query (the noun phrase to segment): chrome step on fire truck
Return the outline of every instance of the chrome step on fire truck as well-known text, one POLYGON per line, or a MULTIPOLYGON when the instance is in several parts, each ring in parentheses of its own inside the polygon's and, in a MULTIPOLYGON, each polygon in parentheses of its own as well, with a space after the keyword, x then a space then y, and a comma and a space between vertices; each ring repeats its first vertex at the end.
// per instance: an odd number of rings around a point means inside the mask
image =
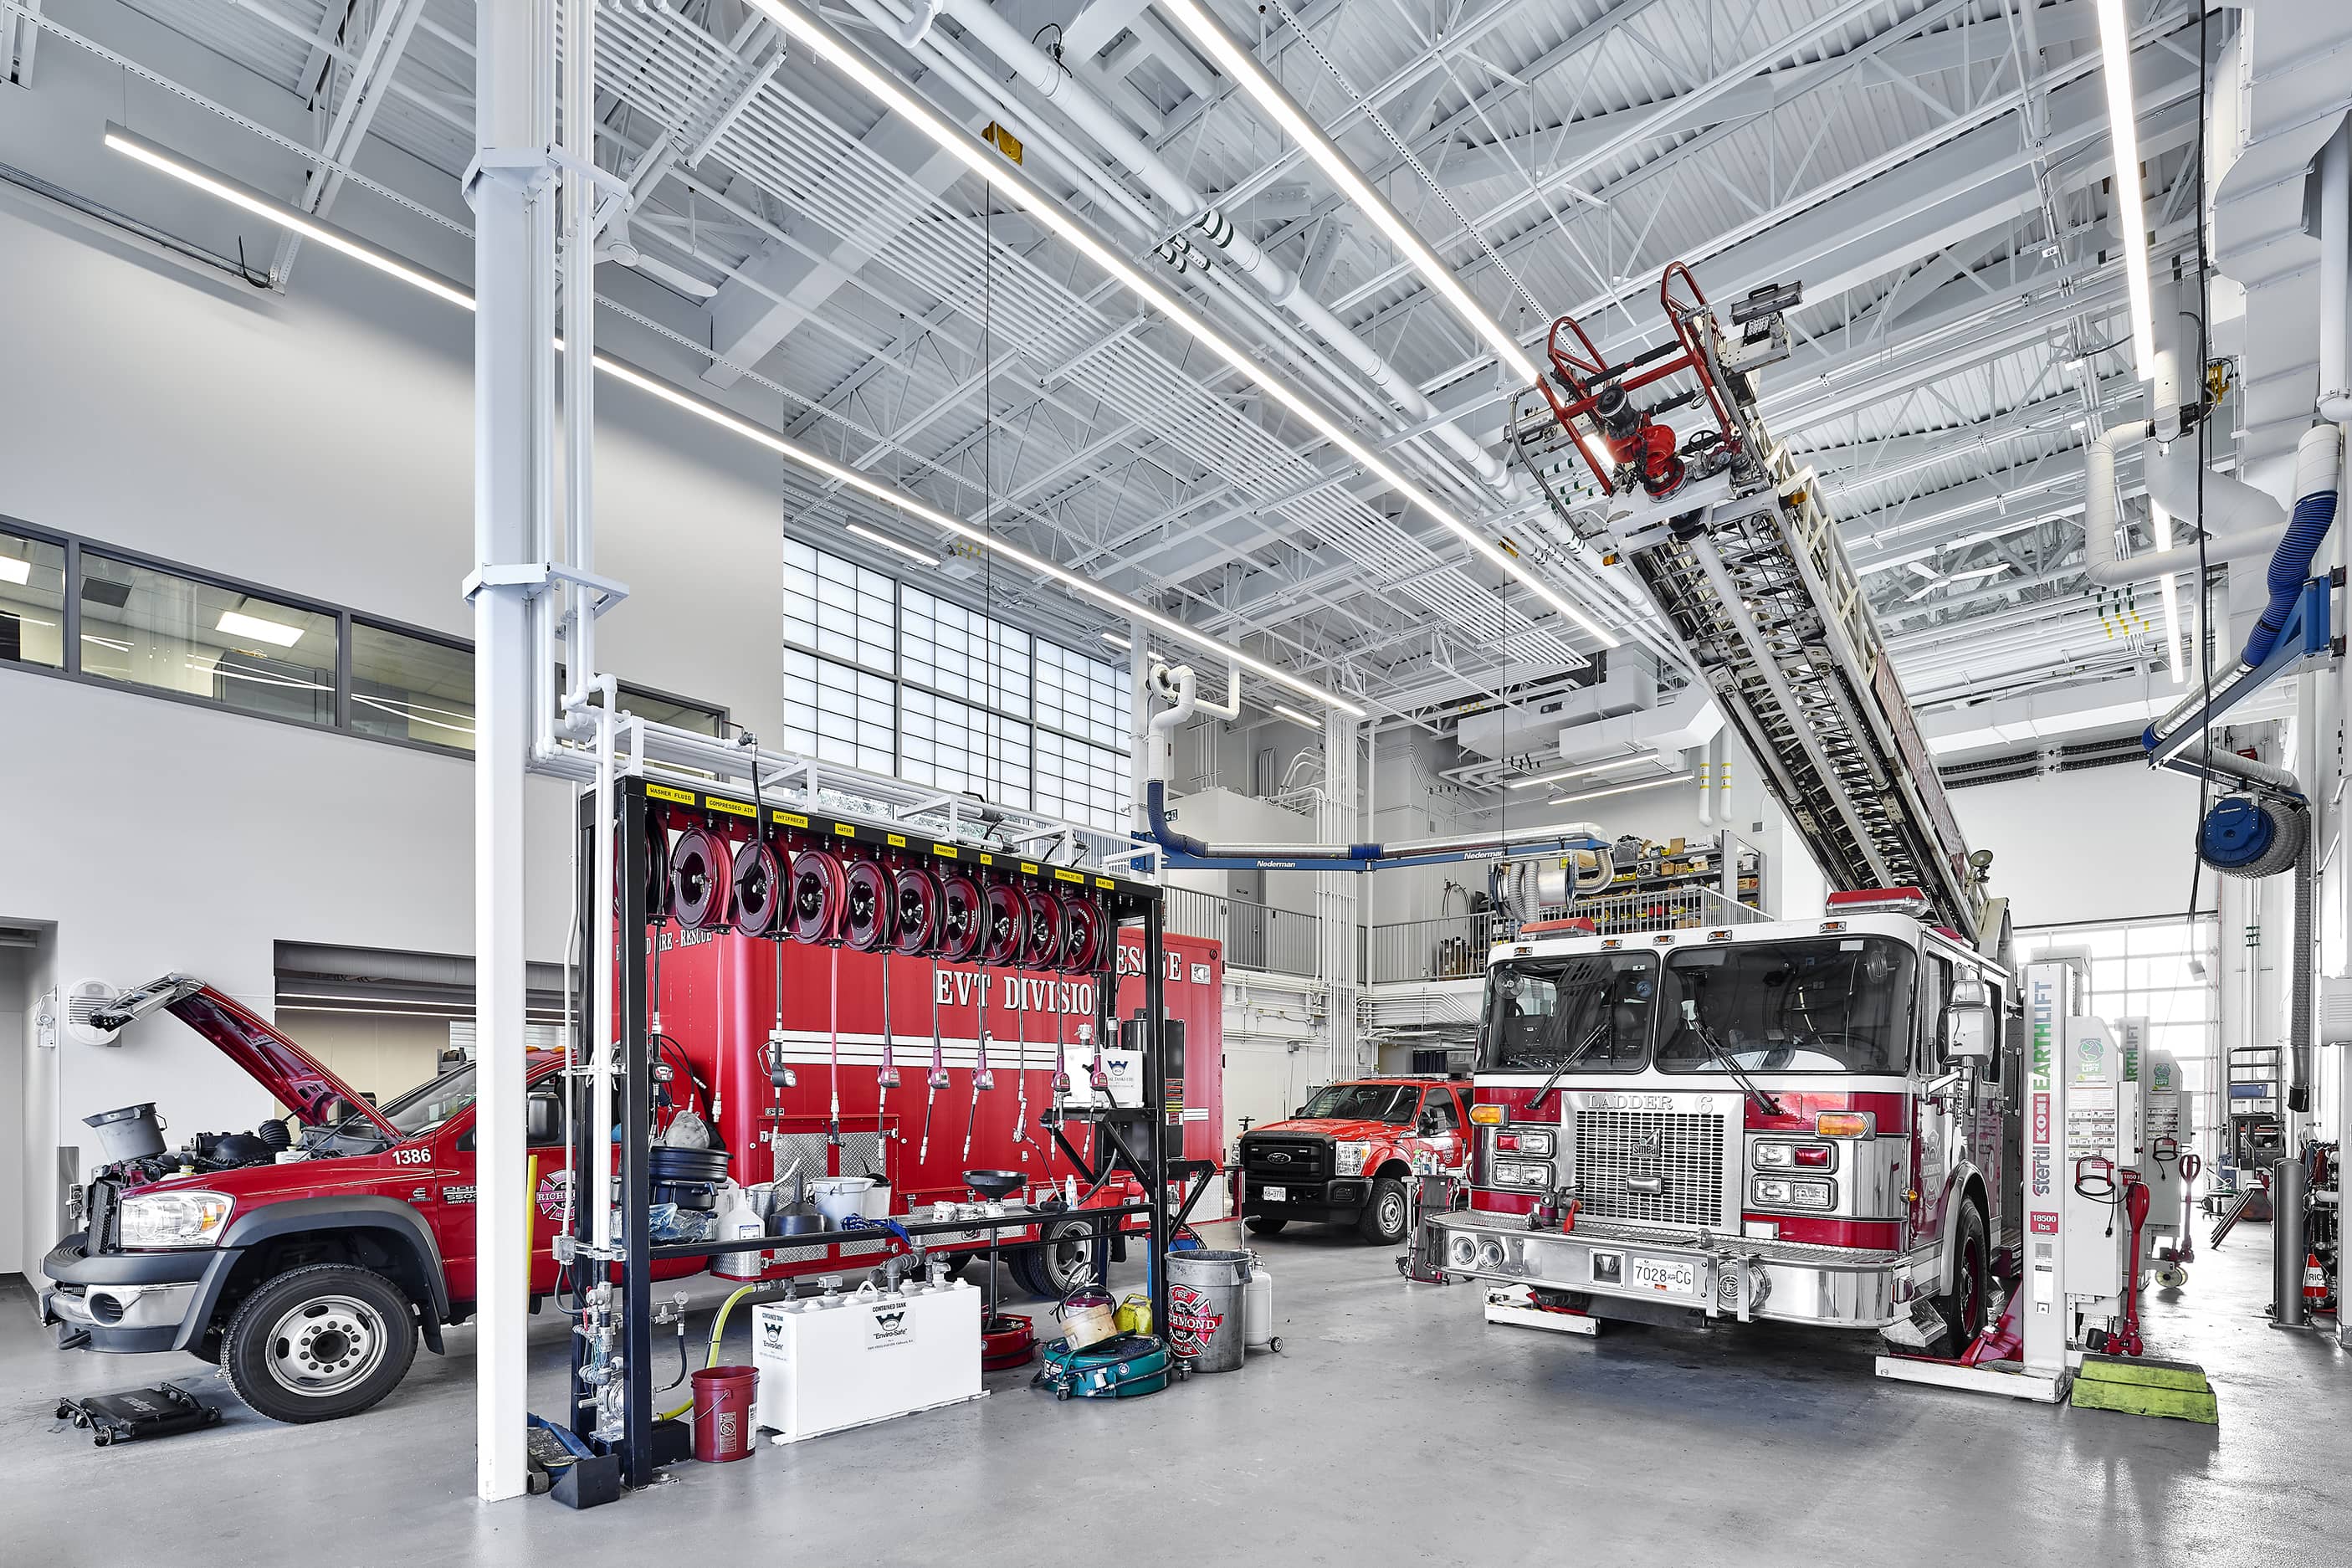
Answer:
POLYGON ((1833 889, 1822 917, 1603 936, 1573 918, 1529 924, 1491 953, 1475 1081, 1473 1195, 1467 1210, 1427 1216, 1448 1276, 1527 1289, 1518 1317, 1767 1320, 1881 1331, 1898 1345, 1957 1354, 1986 1326, 1996 1250, 2019 1246, 2023 1027, 2008 959, 2007 909, 1982 886, 1988 857, 1969 857, 1812 474, 1794 466, 1758 419, 1754 373, 1787 355, 1794 286, 1761 289, 1732 309, 1728 333, 1685 267, 1668 268, 1658 295, 1674 336, 1662 346, 1612 366, 1571 317, 1553 325, 1541 406, 1524 397, 1508 433, 1513 452, 1581 541, 1637 575, 1728 721, 1754 753, 1833 889), (1663 417, 1680 409, 1698 416, 1678 433, 1663 417))

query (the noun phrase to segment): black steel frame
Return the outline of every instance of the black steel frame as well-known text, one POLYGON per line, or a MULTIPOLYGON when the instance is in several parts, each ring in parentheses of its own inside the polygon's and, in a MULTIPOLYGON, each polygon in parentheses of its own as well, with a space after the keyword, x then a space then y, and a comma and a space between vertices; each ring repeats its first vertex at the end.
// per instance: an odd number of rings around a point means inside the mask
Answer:
MULTIPOLYGON (((622 1377, 625 1380, 624 1436, 615 1447, 625 1483, 640 1487, 653 1480, 657 1458, 653 1436, 652 1266, 656 1261, 742 1251, 742 1242, 654 1245, 650 1232, 649 1121, 653 1099, 648 961, 652 936, 646 896, 654 811, 739 826, 760 808, 716 791, 687 790, 630 777, 615 787, 620 1059, 617 1258, 603 1263, 620 1288, 622 1377)), ((1139 921, 1143 938, 1147 1066, 1142 1111, 1087 1113, 1104 1128, 1106 1154, 1092 1173, 1067 1142, 1051 1104, 1039 1120, 1092 1185, 1121 1163, 1143 1179, 1143 1203, 1009 1215, 1001 1219, 897 1222, 909 1237, 1077 1222, 1092 1226, 1098 1250, 1108 1244, 1113 1223, 1139 1214, 1149 1216, 1150 1300, 1155 1325, 1169 1321, 1166 1258, 1171 1239, 1204 1188, 1199 1162, 1167 1159, 1164 1056, 1166 911, 1162 890, 1156 885, 1088 872, 1083 880, 1108 898, 1111 972, 1095 987, 1097 1037, 1118 1038, 1118 929, 1139 921), (1167 1202, 1170 1181, 1181 1176, 1190 1190, 1173 1215, 1167 1202), (1141 1131, 1142 1151, 1135 1150, 1122 1131, 1141 1131)), ((1046 884, 1076 874, 970 846, 938 844, 888 827, 768 808, 762 833, 787 826, 800 837, 867 854, 932 855, 968 869, 1046 884)), ((608 1135, 585 1115, 585 1083, 575 1079, 572 1272, 577 1295, 596 1266, 588 1250, 593 1204, 608 1199, 584 1190, 593 1138, 608 1135)), ((594 795, 581 792, 578 915, 583 934, 597 930, 593 866, 594 795)), ((585 1341, 573 1335, 571 1427, 586 1439, 594 1421, 594 1391, 582 1378, 585 1341)), ((875 1239, 871 1229, 796 1235, 794 1247, 875 1239)), ((582 1007, 572 1044, 575 1062, 590 1060, 591 1008, 582 1007)))

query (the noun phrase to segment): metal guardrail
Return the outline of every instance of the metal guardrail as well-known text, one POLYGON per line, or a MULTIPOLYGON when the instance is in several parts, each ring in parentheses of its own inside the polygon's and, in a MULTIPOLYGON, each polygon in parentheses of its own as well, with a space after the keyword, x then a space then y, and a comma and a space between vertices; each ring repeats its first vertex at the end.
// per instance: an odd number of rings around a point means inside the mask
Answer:
MULTIPOLYGON (((1171 888, 1167 894, 1168 931, 1219 941, 1226 967, 1312 977, 1318 975, 1321 919, 1316 915, 1190 889, 1171 888)), ((1359 928, 1358 961, 1369 984, 1469 978, 1483 974, 1491 947, 1513 929, 1499 911, 1486 911, 1359 928)), ((1545 918, 1569 914, 1593 921, 1601 935, 1721 926, 1769 919, 1765 912, 1732 900, 1712 887, 1696 886, 1656 891, 1632 890, 1581 899, 1571 908, 1546 908, 1545 918)))
POLYGON ((1312 978, 1318 973, 1321 920, 1315 915, 1189 889, 1171 888, 1167 895, 1167 928, 1171 932, 1216 940, 1222 943, 1223 963, 1228 969, 1255 970, 1312 978))
MULTIPOLYGON (((1513 929, 1500 911, 1487 911, 1371 927, 1367 945, 1369 984, 1470 978, 1483 973, 1491 947, 1513 929)), ((1696 886, 1658 891, 1628 891, 1580 900, 1572 908, 1545 909, 1545 918, 1568 915, 1593 921, 1600 934, 1612 934, 1728 926, 1769 919, 1764 911, 1736 901, 1714 888, 1696 886)))

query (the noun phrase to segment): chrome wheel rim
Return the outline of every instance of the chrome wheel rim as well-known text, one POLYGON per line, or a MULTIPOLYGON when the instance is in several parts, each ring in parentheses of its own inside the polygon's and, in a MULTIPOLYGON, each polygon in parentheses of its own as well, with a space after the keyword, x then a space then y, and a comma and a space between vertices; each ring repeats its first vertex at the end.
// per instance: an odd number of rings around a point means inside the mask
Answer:
POLYGON ((272 1379, 286 1391, 303 1397, 322 1398, 341 1394, 367 1379, 383 1362, 391 1339, 383 1316, 374 1306, 352 1297, 337 1294, 310 1299, 287 1310, 271 1329, 266 1357, 272 1379))

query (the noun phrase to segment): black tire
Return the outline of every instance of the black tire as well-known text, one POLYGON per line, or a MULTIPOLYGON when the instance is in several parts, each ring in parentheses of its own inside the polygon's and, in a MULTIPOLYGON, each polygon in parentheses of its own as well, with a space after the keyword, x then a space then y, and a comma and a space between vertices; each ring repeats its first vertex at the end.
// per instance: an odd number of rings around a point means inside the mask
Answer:
POLYGON ((1247 1228, 1255 1234, 1271 1237, 1280 1235, 1288 1222, 1287 1216, 1265 1215, 1254 1215, 1247 1218, 1245 1222, 1247 1228))
POLYGON ((1380 1178, 1374 1182, 1357 1226, 1360 1236, 1368 1242, 1394 1245, 1402 1241, 1406 1234, 1410 1206, 1403 1181, 1394 1178, 1380 1178))
POLYGON ((272 1278, 248 1295, 230 1321, 223 1341, 222 1363, 239 1396, 255 1411, 274 1420, 298 1425, 342 1418, 371 1408, 398 1385, 413 1360, 417 1334, 413 1305, 398 1286, 380 1274, 344 1265, 323 1265, 296 1268, 272 1278))
POLYGON ((1057 1225, 1050 1222, 1041 1229, 1041 1242, 1019 1254, 1028 1265, 1025 1281, 1038 1297, 1058 1300, 1067 1295, 1083 1276, 1101 1284, 1103 1276, 1096 1265, 1093 1225, 1066 1220, 1057 1225))
POLYGON ((1934 1301, 1950 1333, 1943 1354, 1960 1356, 1984 1329, 1988 1313, 1990 1274, 1989 1245, 1985 1220, 1974 1202, 1965 1201, 1955 1234, 1956 1261, 1953 1290, 1934 1301))

